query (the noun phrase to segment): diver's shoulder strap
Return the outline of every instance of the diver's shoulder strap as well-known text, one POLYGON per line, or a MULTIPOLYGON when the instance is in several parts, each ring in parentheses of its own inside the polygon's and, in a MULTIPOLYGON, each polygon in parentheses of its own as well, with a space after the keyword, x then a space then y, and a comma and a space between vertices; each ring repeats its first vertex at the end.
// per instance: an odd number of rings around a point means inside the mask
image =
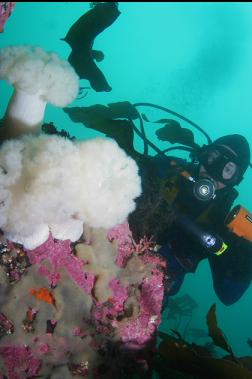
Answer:
POLYGON ((230 189, 232 190, 232 202, 238 197, 239 193, 235 188, 230 189))
POLYGON ((227 214, 232 206, 235 200, 238 196, 239 195, 238 191, 234 188, 227 188, 227 189, 220 198, 219 201, 220 202, 223 213, 227 214))
POLYGON ((212 224, 216 226, 219 225, 224 225, 224 221, 226 217, 230 211, 235 200, 238 196, 238 194, 239 194, 237 190, 233 188, 226 188, 223 190, 218 194, 219 191, 217 191, 217 195, 216 197, 211 203, 206 213, 207 218, 211 219, 212 224))

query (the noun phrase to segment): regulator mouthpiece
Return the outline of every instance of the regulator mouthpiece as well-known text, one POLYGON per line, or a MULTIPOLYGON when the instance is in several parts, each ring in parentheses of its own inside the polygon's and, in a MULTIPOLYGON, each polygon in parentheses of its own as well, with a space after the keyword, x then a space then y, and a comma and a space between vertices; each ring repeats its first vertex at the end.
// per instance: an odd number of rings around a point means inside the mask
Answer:
POLYGON ((216 195, 215 192, 215 187, 213 182, 209 179, 200 179, 196 181, 195 182, 193 188, 193 192, 196 198, 199 200, 203 201, 207 201, 211 199, 214 199, 216 195))

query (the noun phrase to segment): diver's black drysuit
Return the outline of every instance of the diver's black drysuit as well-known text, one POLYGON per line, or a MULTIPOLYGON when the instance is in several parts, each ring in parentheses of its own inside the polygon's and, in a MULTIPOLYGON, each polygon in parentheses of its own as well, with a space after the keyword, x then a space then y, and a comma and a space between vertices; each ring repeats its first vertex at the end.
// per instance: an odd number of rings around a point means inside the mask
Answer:
POLYGON ((238 193, 233 187, 226 187, 216 192, 216 197, 208 201, 198 200, 194 195, 192 189, 192 183, 183 177, 170 165, 171 161, 175 161, 186 169, 193 177, 197 178, 199 166, 177 158, 164 156, 148 157, 141 156, 137 161, 142 182, 143 193, 137 200, 136 210, 129 217, 129 223, 134 239, 138 240, 145 235, 153 240, 161 246, 159 253, 167 259, 168 275, 170 282, 168 286, 168 295, 175 295, 179 289, 187 272, 195 272, 198 264, 203 258, 208 258, 210 264, 215 292, 221 301, 226 305, 230 305, 238 301, 250 285, 252 274, 252 244, 246 240, 230 232, 223 222, 230 210, 238 193), (179 219, 182 215, 186 215, 191 222, 210 232, 216 233, 223 238, 228 247, 224 253, 218 256, 209 252, 202 245, 199 240, 180 224, 179 219))

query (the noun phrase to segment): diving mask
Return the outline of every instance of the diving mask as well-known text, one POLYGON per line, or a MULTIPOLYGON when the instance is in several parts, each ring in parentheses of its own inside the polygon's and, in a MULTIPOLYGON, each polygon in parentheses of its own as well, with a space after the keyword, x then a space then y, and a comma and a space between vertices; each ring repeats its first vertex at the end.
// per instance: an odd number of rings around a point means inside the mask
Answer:
POLYGON ((240 175, 238 164, 237 156, 229 149, 223 145, 212 145, 210 146, 204 146, 201 150, 197 157, 199 162, 203 165, 207 172, 215 181, 218 181, 228 186, 232 186, 239 183, 240 175))

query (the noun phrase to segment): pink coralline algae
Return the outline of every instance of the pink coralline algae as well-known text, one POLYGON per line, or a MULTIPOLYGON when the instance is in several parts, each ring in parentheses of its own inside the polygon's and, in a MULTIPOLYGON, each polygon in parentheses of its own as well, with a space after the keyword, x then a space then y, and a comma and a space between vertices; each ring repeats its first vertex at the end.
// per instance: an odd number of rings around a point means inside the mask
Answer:
POLYGON ((91 294, 95 281, 95 274, 84 272, 83 269, 85 262, 77 257, 72 253, 70 240, 54 240, 51 235, 48 240, 40 246, 33 250, 27 252, 31 263, 40 265, 39 270, 39 274, 46 276, 51 287, 55 287, 60 279, 60 270, 64 269, 72 280, 88 294, 91 294), (50 264, 50 269, 45 265, 48 261, 50 264))
POLYGON ((0 2, 0 33, 4 31, 4 26, 6 22, 10 16, 16 3, 17 2, 0 2))
POLYGON ((150 272, 143 278, 140 286, 138 284, 131 286, 139 291, 139 295, 137 301, 139 309, 137 314, 125 319, 125 312, 124 305, 129 296, 129 288, 123 288, 120 284, 119 280, 113 279, 110 283, 110 287, 113 291, 113 296, 106 302, 102 303, 97 303, 93 311, 93 316, 97 325, 99 325, 98 330, 104 332, 108 333, 116 329, 124 346, 130 348, 137 349, 142 348, 152 340, 161 321, 161 313, 164 294, 164 279, 166 264, 164 260, 155 252, 155 244, 144 236, 138 244, 134 242, 127 223, 117 226, 109 231, 107 237, 110 241, 115 239, 118 243, 116 263, 121 267, 125 267, 127 262, 133 254, 137 255, 140 259, 145 267, 151 268, 150 272), (123 322, 117 322, 119 314, 123 322))
POLYGON ((118 279, 115 278, 110 281, 109 286, 113 293, 112 297, 108 299, 108 301, 102 303, 98 302, 95 303, 92 312, 92 316, 95 322, 98 331, 106 334, 110 333, 112 325, 111 320, 115 319, 120 313, 124 311, 124 304, 128 297, 128 288, 122 287, 118 279))
POLYGON ((30 378, 35 376, 39 373, 41 365, 41 361, 33 356, 32 352, 31 352, 30 348, 24 345, 19 346, 13 345, 8 346, 0 347, 0 356, 3 360, 8 372, 8 379, 17 379, 30 378))
POLYGON ((117 253, 116 264, 120 267, 124 267, 127 262, 127 261, 132 255, 134 250, 133 247, 133 241, 132 234, 129 228, 129 226, 127 222, 118 225, 108 231, 107 237, 110 242, 114 240, 116 240, 118 244, 117 253))
POLYGON ((163 259, 157 254, 151 253, 148 251, 146 251, 144 255, 143 253, 141 256, 141 260, 145 263, 143 264, 149 264, 151 263, 154 267, 156 266, 165 270, 167 265, 166 261, 163 259))
POLYGON ((162 302, 164 294, 163 277, 164 275, 162 271, 157 270, 153 270, 152 277, 144 279, 141 285, 139 302, 140 308, 137 317, 130 319, 121 331, 121 337, 124 344, 130 348, 140 348, 151 340, 160 323, 161 319, 162 302))
POLYGON ((119 312, 123 311, 124 307, 124 303, 128 297, 128 288, 122 287, 119 280, 115 278, 110 281, 109 286, 113 292, 113 296, 111 300, 113 302, 114 306, 114 310, 116 313, 119 312))
MULTIPOLYGON (((127 223, 124 223, 117 226, 109 231, 107 237, 110 241, 115 239, 118 243, 116 263, 121 267, 125 267, 128 260, 133 254, 137 254, 145 266, 152 266, 151 276, 145 277, 139 287, 140 291, 140 299, 138 300, 139 310, 137 317, 130 317, 125 325, 120 329, 120 335, 123 342, 126 346, 136 348, 140 347, 149 342, 161 321, 161 313, 164 294, 164 274, 166 267, 166 263, 159 255, 155 253, 155 243, 144 236, 137 244, 133 239, 131 232, 127 223)), ((114 314, 110 309, 110 315, 114 314)), ((126 302, 126 296, 123 301, 126 302)))
MULTIPOLYGON (((143 255, 143 260, 146 264, 146 258, 148 253, 153 253, 155 250, 155 242, 145 236, 137 243, 133 239, 132 233, 127 222, 116 226, 108 231, 107 237, 110 242, 116 240, 118 245, 117 250, 116 264, 120 267, 125 267, 128 260, 134 253, 141 255, 143 255)), ((165 266, 164 261, 161 260, 159 256, 154 254, 151 259, 154 264, 160 263, 163 267, 165 266)), ((149 262, 150 258, 148 256, 147 261, 149 262)))

